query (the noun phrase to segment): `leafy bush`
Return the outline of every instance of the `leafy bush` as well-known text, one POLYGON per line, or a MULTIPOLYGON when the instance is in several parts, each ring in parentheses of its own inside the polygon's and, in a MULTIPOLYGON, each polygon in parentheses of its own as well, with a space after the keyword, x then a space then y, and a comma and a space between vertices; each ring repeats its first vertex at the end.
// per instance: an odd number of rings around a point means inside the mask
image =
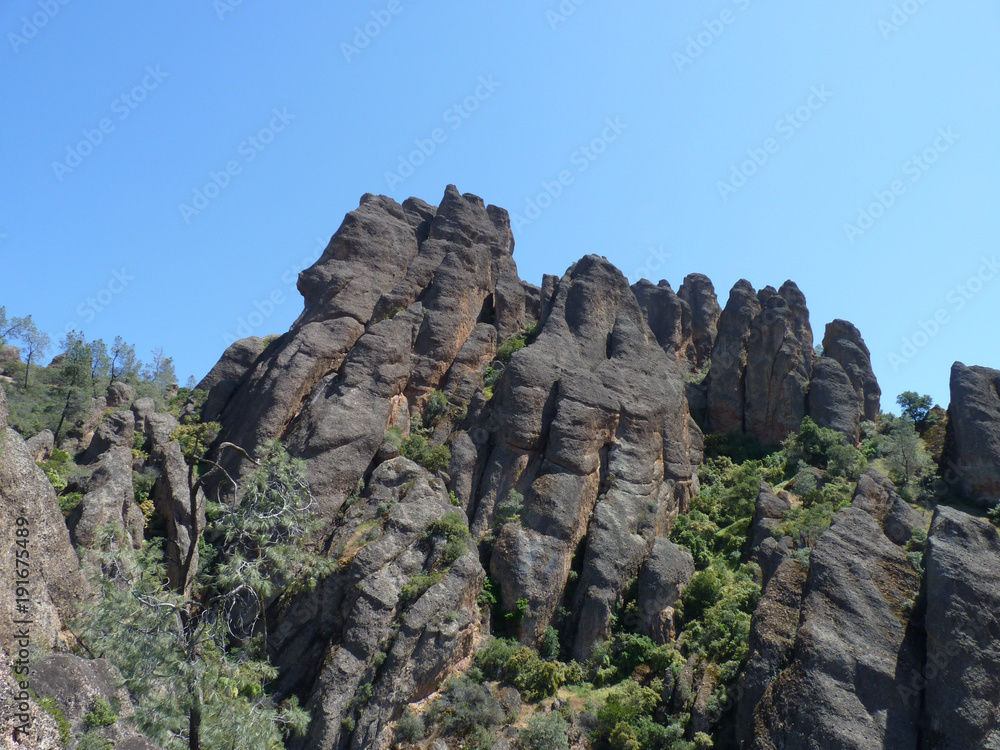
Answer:
POLYGON ((451 452, 447 445, 431 446, 423 435, 412 435, 401 442, 400 449, 401 454, 432 472, 443 471, 449 467, 451 459, 451 452))
POLYGON ((400 592, 400 599, 402 604, 407 604, 417 600, 428 589, 440 581, 443 576, 442 572, 435 572, 415 574, 409 579, 408 583, 403 586, 400 592))
POLYGON ((430 539, 437 537, 445 539, 446 544, 441 563, 445 567, 449 566, 468 550, 467 542, 471 538, 468 529, 466 516, 459 511, 452 511, 444 515, 430 524, 425 533, 425 538, 430 539))
POLYGON ((527 727, 520 732, 519 737, 522 746, 528 750, 569 750, 569 724, 558 712, 552 712, 548 714, 537 714, 532 717, 527 727))
POLYGON ((500 529, 504 524, 519 521, 521 512, 523 509, 524 498, 522 494, 512 489, 504 500, 497 505, 494 516, 494 529, 500 529))
POLYGON ((397 740, 405 743, 414 743, 420 740, 426 734, 426 726, 422 717, 414 714, 410 711, 406 710, 396 724, 396 736, 397 740))
POLYGON ((844 437, 840 432, 826 428, 821 428, 808 416, 803 418, 798 432, 789 436, 783 444, 788 474, 796 473, 801 463, 821 469, 826 469, 829 461, 829 453, 833 447, 843 445, 844 437))
POLYGON ((441 390, 433 390, 429 395, 425 411, 425 416, 428 422, 432 424, 436 423, 448 410, 450 405, 447 397, 441 390))
POLYGON ((531 701, 539 700, 555 694, 560 686, 566 683, 568 671, 566 665, 556 661, 545 661, 532 649, 507 639, 492 639, 476 654, 475 663, 482 671, 486 678, 497 680, 518 689, 526 700, 531 701))
POLYGON ((89 729, 98 728, 113 725, 117 720, 117 716, 109 703, 102 698, 96 698, 91 705, 90 709, 84 717, 84 724, 89 729))
POLYGON ((446 684, 442 695, 428 710, 426 716, 431 723, 439 725, 445 734, 457 736, 468 736, 482 729, 491 729, 504 721, 504 713, 501 705, 492 694, 487 686, 477 683, 467 677, 452 677, 446 684))

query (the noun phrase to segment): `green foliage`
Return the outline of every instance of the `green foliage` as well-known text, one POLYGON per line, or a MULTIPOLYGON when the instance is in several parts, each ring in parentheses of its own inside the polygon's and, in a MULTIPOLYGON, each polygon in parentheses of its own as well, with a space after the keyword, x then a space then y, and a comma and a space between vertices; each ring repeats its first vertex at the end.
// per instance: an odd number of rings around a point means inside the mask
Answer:
POLYGON ((519 732, 519 739, 522 746, 527 750, 569 750, 569 735, 570 723, 557 712, 552 712, 548 714, 535 714, 529 722, 527 727, 519 732))
POLYGON ((532 649, 507 639, 492 639, 476 654, 475 663, 488 679, 494 679, 517 688, 527 701, 536 701, 555 694, 561 685, 565 684, 568 674, 567 666, 557 661, 545 661, 532 649))
POLYGON ((407 710, 403 714, 396 724, 396 737, 397 741, 405 743, 414 743, 420 740, 426 733, 426 726, 423 718, 407 710))
MULTIPOLYGON (((246 481, 237 500, 221 506, 211 532, 218 541, 219 565, 205 560, 191 591, 172 591, 167 585, 162 546, 154 540, 134 554, 130 545, 121 543, 121 530, 105 529, 94 552, 104 574, 93 581, 101 594, 79 620, 77 631, 91 654, 109 659, 118 669, 137 709, 136 718, 143 733, 168 750, 185 748, 191 709, 200 709, 203 747, 281 748, 284 735, 304 730, 309 718, 294 699, 276 706, 265 690, 278 674, 267 661, 256 628, 263 599, 304 586, 333 566, 306 553, 300 548, 310 526, 306 519, 312 500, 305 483, 303 462, 290 459, 278 443, 265 446, 259 467, 246 481)), ((103 721, 108 716, 95 707, 92 712, 103 721)))
POLYGON ((429 540, 435 537, 446 539, 446 545, 441 560, 441 564, 445 569, 466 552, 468 548, 468 541, 471 537, 468 530, 467 519, 461 511, 452 511, 431 523, 425 532, 425 539, 429 540))
POLYGON ((613 750, 673 750, 684 745, 677 744, 683 736, 683 728, 675 724, 665 726, 656 722, 653 716, 659 705, 663 686, 661 680, 656 680, 648 687, 629 680, 610 692, 604 703, 597 711, 598 728, 597 733, 599 737, 604 738, 613 750))
POLYGON ((59 734, 62 747, 68 749, 70 747, 73 737, 72 728, 65 716, 63 711, 54 698, 48 697, 41 697, 36 700, 38 707, 52 717, 56 724, 59 734))
POLYGON ((451 459, 451 452, 447 445, 431 446, 423 435, 412 435, 401 442, 400 451, 403 456, 417 463, 432 472, 443 471, 449 467, 451 459))
POLYGON ((531 344, 537 337, 537 323, 529 326, 511 338, 506 340, 498 347, 495 359, 504 365, 508 364, 513 354, 531 344))
POLYGON ((913 391, 906 391, 896 397, 896 402, 900 406, 903 417, 913 422, 921 431, 932 425, 936 420, 931 413, 933 406, 933 398, 929 395, 920 395, 913 391))
POLYGON ((524 498, 523 495, 515 490, 511 489, 505 499, 497 505, 494 515, 494 529, 499 530, 505 523, 516 523, 520 521, 520 515, 523 509, 524 498))
POLYGON ((843 444, 844 438, 841 433, 831 429, 818 427, 812 419, 808 416, 803 419, 798 432, 789 436, 783 444, 783 451, 785 455, 789 474, 795 473, 802 464, 826 470, 829 460, 829 452, 835 447, 843 444))
POLYGON ((448 412, 450 405, 447 397, 441 390, 433 390, 429 394, 425 410, 425 418, 431 424, 435 424, 448 412))
POLYGON ((705 436, 705 459, 725 457, 736 463, 742 463, 752 460, 761 460, 774 453, 777 449, 763 446, 756 437, 738 430, 734 430, 726 433, 712 433, 705 436))
POLYGON ((401 604, 407 605, 417 600, 428 589, 440 581, 443 576, 442 572, 436 571, 425 573, 414 574, 402 588, 400 592, 400 596, 401 604))
POLYGON ((69 516, 74 509, 79 506, 83 499, 82 493, 78 492, 69 492, 58 496, 59 505, 60 509, 64 516, 69 516))
POLYGON ((558 633, 554 627, 548 626, 539 646, 539 654, 543 659, 550 660, 558 659, 561 649, 561 645, 558 633))
POLYGON ((114 750, 115 745, 112 741, 102 738, 96 731, 92 730, 82 735, 80 739, 76 745, 75 750, 114 750))
POLYGON ((913 422, 907 419, 884 416, 879 431, 882 436, 879 446, 881 455, 891 478, 901 491, 914 484, 931 471, 931 459, 924 443, 917 433, 913 422))
MULTIPOLYGON (((482 730, 489 730, 501 724, 505 719, 502 707, 486 686, 466 677, 453 677, 447 681, 442 695, 427 711, 427 720, 440 726, 443 733, 454 736, 468 737, 482 730)), ((484 741, 485 737, 481 732, 476 739, 477 743, 484 741)))
POLYGON ((923 559, 926 548, 927 540, 927 529, 918 526, 912 533, 911 538, 907 543, 905 547, 910 561, 916 571, 922 576, 924 571, 923 559))
POLYGON ((84 717, 84 724, 89 729, 105 727, 113 724, 119 719, 109 703, 102 698, 96 698, 91 704, 90 709, 84 717))
POLYGON ((214 422, 204 423, 194 422, 180 425, 171 435, 171 439, 178 441, 186 461, 190 465, 195 464, 203 457, 221 429, 221 424, 214 422))
POLYGON ((998 502, 987 514, 988 517, 993 524, 1000 527, 1000 502, 998 502))

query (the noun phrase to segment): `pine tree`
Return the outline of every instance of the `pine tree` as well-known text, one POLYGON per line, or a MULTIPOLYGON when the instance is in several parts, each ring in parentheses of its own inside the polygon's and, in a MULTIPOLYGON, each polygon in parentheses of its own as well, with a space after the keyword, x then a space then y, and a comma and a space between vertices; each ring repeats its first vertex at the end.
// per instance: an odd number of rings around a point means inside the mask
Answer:
POLYGON ((303 461, 290 458, 279 442, 264 445, 262 459, 232 501, 211 506, 209 536, 219 541, 210 554, 202 554, 194 585, 182 592, 169 589, 161 545, 149 541, 134 557, 126 545, 114 543, 120 529, 107 529, 100 553, 102 600, 81 620, 81 638, 92 655, 108 658, 121 670, 125 684, 137 705, 141 729, 168 750, 226 748, 270 750, 283 747, 282 735, 304 732, 308 717, 294 699, 277 707, 264 688, 277 674, 264 655, 265 628, 262 615, 265 602, 280 594, 312 586, 331 571, 333 562, 304 550, 303 541, 315 527, 310 521, 313 501, 305 480, 303 461))

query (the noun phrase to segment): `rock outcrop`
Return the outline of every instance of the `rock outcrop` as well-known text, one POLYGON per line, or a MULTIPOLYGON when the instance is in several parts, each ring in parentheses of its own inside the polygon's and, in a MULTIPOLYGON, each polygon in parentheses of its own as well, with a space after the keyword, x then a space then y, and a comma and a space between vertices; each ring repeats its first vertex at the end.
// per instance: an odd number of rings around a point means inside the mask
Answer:
POLYGON ((959 361, 952 366, 950 383, 951 401, 948 411, 948 423, 944 454, 942 458, 942 475, 953 481, 957 489, 983 508, 993 508, 1000 500, 1000 394, 1000 371, 978 366, 967 367, 959 361))
POLYGON ((857 328, 849 322, 838 319, 827 324, 822 344, 824 356, 831 358, 838 362, 850 380, 862 403, 861 421, 877 421, 880 410, 881 391, 872 369, 870 353, 857 328))
POLYGON ((692 349, 689 349, 688 358, 695 369, 699 370, 704 367, 711 357, 712 349, 717 336, 719 319, 722 311, 719 305, 714 286, 709 278, 702 274, 694 273, 686 276, 678 290, 677 296, 688 305, 691 311, 691 337, 692 349))
MULTIPOLYGON (((813 548, 791 655, 781 643, 787 639, 787 631, 778 638, 779 649, 762 649, 759 629, 757 655, 746 678, 754 694, 760 693, 761 678, 785 657, 789 664, 768 686, 754 709, 746 701, 741 712, 744 736, 748 738, 744 746, 756 750, 805 750, 809 748, 905 749, 918 747, 920 707, 900 690, 904 678, 923 667, 922 634, 911 618, 921 582, 904 549, 892 541, 883 529, 892 527, 894 495, 871 487, 872 492, 860 488, 854 506, 841 511, 813 548)), ((782 596, 786 607, 795 597, 782 596)))
POLYGON ((922 750, 951 750, 1000 747, 1000 539, 997 528, 984 521, 947 507, 938 507, 928 537, 925 593, 926 663, 921 671, 905 675, 903 694, 917 701, 922 688, 925 719, 922 750))
POLYGON ((18 433, 6 427, 7 405, 5 396, 0 388, 0 528, 5 530, 0 541, 0 574, 7 583, 0 591, 0 606, 7 615, 0 619, 0 646, 12 644, 18 626, 11 614, 25 615, 32 620, 31 631, 32 644, 37 647, 53 647, 64 623, 68 622, 87 595, 88 587, 82 576, 54 490, 42 471, 35 465, 33 456, 18 433), (25 591, 19 591, 14 581, 27 579, 25 591))

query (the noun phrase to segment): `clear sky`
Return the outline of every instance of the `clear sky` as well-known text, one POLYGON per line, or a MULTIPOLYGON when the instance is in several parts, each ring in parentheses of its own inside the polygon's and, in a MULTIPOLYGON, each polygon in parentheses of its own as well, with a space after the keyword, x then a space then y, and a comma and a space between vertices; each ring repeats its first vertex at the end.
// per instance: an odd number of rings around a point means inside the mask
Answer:
POLYGON ((723 305, 734 281, 745 277, 757 288, 794 279, 807 297, 818 340, 827 321, 843 317, 857 324, 870 347, 888 411, 901 390, 924 391, 946 405, 951 362, 1000 367, 997 324, 1000 240, 1000 7, 995 0, 882 0, 654 2, 482 2, 383 0, 352 3, 185 0, 169 3, 9 0, 0 7, 0 300, 14 316, 30 313, 57 341, 68 327, 108 340, 123 334, 144 355, 159 346, 175 359, 179 377, 202 376, 236 335, 282 333, 302 309, 293 276, 310 263, 365 191, 438 202, 448 182, 512 211, 520 275, 535 283, 591 252, 609 257, 633 281, 643 275, 678 286, 688 272, 711 276, 723 305))

